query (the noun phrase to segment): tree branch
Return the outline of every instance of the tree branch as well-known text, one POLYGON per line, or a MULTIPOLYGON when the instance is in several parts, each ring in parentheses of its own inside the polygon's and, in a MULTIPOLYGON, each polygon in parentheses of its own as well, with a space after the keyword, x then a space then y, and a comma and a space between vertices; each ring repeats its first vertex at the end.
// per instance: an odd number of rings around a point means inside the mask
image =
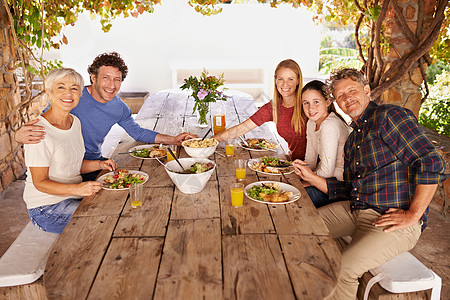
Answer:
POLYGON ((419 65, 425 88, 425 95, 422 97, 421 102, 421 106, 425 100, 426 100, 429 95, 429 89, 427 81, 427 77, 426 72, 423 66, 426 61, 424 57, 421 57, 419 60, 419 65))
MULTIPOLYGON (((401 65, 403 69, 410 70, 413 64, 421 57, 426 54, 437 38, 439 34, 440 30, 444 17, 443 11, 440 9, 441 15, 436 15, 435 19, 441 19, 437 22, 433 22, 435 25, 435 27, 431 29, 430 33, 425 40, 421 41, 417 48, 408 54, 397 66, 401 65)), ((387 90, 391 88, 399 82, 400 82, 405 73, 399 72, 399 68, 391 68, 389 71, 396 69, 397 71, 394 76, 382 83, 371 91, 371 95, 374 100, 376 100, 387 90)), ((426 31, 429 32, 430 30, 426 31)))
POLYGON ((353 0, 353 1, 355 5, 362 14, 365 14, 365 10, 362 8, 357 0, 353 0))
POLYGON ((419 40, 410 29, 402 13, 401 9, 398 4, 397 1, 391 1, 393 7, 395 12, 396 19, 399 24, 402 31, 410 41, 410 42, 416 46, 418 45, 419 41, 419 40))
POLYGON ((384 62, 381 55, 380 35, 381 29, 381 25, 383 21, 385 18, 386 14, 389 4, 390 0, 386 0, 383 4, 381 11, 375 23, 375 34, 374 38, 375 56, 377 66, 374 73, 373 77, 373 81, 374 85, 378 85, 382 74, 384 71, 385 65, 384 67, 384 62))
POLYGON ((356 24, 355 29, 355 43, 357 44, 359 53, 359 56, 362 60, 364 64, 366 64, 366 60, 363 54, 362 47, 362 46, 359 39, 359 31, 362 21, 364 17, 364 14, 361 13, 356 24))

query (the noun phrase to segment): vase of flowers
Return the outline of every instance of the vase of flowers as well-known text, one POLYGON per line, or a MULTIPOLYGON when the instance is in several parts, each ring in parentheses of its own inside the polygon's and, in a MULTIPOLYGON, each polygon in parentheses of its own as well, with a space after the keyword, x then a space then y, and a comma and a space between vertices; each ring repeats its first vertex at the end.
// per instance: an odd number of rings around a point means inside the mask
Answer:
POLYGON ((193 113, 198 112, 198 125, 201 127, 208 127, 208 120, 207 115, 210 108, 210 104, 219 101, 226 101, 226 97, 224 96, 223 92, 218 90, 219 87, 223 86, 224 82, 224 75, 222 74, 218 77, 208 75, 208 71, 204 69, 200 77, 199 78, 192 76, 184 80, 184 83, 181 87, 182 90, 189 89, 193 92, 191 95, 194 99, 195 103, 193 109, 193 113))

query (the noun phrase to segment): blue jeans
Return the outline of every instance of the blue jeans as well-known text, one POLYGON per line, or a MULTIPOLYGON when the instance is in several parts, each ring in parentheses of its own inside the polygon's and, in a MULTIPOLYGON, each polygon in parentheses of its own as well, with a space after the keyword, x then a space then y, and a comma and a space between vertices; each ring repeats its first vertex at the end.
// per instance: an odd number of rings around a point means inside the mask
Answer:
POLYGON ((29 215, 32 223, 40 229, 44 231, 61 234, 63 230, 72 218, 73 213, 74 213, 81 201, 81 199, 68 198, 58 203, 51 205, 47 205, 34 208, 28 210, 29 215))
POLYGON ((318 208, 329 204, 333 202, 331 200, 330 202, 328 195, 324 193, 315 187, 313 186, 308 186, 310 187, 306 187, 305 189, 312 201, 316 208, 318 208))

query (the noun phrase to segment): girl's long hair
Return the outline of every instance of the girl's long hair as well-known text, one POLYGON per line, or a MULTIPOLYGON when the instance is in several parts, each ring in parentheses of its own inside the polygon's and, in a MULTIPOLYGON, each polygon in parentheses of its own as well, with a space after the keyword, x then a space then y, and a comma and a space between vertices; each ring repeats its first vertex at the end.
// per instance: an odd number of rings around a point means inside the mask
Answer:
POLYGON ((296 98, 293 115, 291 120, 291 124, 293 127, 296 133, 301 134, 302 128, 306 121, 306 118, 302 116, 302 109, 301 94, 300 92, 303 86, 303 78, 301 70, 299 65, 295 61, 291 59, 287 59, 280 62, 277 66, 275 70, 274 81, 274 95, 272 103, 273 120, 277 125, 277 117, 278 107, 282 102, 282 97, 277 88, 277 74, 279 70, 283 68, 287 68, 293 71, 297 76, 298 81, 298 85, 295 92, 295 98, 296 98))

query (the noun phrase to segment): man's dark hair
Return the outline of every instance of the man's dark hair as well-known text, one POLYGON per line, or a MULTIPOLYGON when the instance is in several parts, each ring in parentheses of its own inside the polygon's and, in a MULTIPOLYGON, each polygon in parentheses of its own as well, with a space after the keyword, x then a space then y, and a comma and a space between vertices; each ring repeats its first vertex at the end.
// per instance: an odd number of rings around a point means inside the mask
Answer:
MULTIPOLYGON (((109 53, 103 53, 97 56, 94 60, 92 64, 88 66, 88 73, 97 76, 99 71, 100 67, 105 66, 109 66, 117 68, 122 74, 122 81, 125 79, 128 72, 128 68, 125 63, 124 61, 121 57, 117 52, 113 52, 109 53)), ((91 82, 92 84, 92 79, 91 82)))

